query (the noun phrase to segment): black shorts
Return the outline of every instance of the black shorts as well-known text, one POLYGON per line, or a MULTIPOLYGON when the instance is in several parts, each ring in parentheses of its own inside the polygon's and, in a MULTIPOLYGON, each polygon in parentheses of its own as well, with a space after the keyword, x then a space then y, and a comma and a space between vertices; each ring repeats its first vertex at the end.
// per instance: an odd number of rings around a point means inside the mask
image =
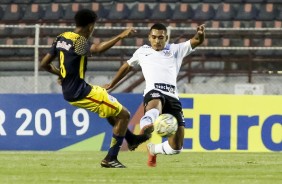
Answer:
POLYGON ((149 101, 150 101, 153 99, 160 99, 163 107, 162 112, 164 114, 166 113, 171 114, 177 119, 179 127, 180 126, 185 126, 185 122, 182 109, 182 105, 180 101, 177 99, 163 94, 159 91, 155 90, 150 90, 144 97, 144 107, 146 107, 149 101))

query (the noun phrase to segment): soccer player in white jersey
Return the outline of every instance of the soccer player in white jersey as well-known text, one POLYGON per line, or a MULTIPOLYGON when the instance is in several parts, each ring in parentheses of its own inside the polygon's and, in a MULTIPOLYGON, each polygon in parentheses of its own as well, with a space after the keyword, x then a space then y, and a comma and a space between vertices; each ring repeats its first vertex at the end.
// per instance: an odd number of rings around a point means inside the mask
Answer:
POLYGON ((150 143, 147 145, 148 153, 148 160, 147 165, 150 167, 156 167, 156 155, 159 154, 172 155, 180 153, 183 147, 184 129, 185 124, 183 115, 181 102, 179 100, 177 88, 177 78, 182 62, 183 58, 193 52, 195 48, 203 42, 205 38, 205 29, 204 25, 197 26, 196 34, 190 39, 185 42, 174 44, 166 44, 168 38, 166 26, 157 22, 151 28, 148 36, 151 46, 144 45, 137 49, 131 58, 121 66, 111 83, 105 85, 106 90, 113 87, 128 73, 134 68, 141 67, 146 83, 144 94, 144 105, 145 113, 140 122, 141 133, 150 134, 154 131, 153 123, 158 116, 163 113, 168 113, 174 115, 178 122, 178 129, 176 133, 168 138, 168 140, 160 144, 154 144, 150 143))

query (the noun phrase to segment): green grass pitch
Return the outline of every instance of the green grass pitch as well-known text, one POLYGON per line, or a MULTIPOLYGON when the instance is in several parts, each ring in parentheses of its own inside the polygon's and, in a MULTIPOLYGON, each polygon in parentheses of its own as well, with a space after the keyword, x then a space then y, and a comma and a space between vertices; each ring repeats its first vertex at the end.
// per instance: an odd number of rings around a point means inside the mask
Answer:
POLYGON ((178 155, 169 156, 165 155, 158 155, 158 165, 155 169, 147 167, 146 162, 147 157, 145 152, 133 152, 121 151, 118 159, 129 168, 123 169, 109 169, 100 167, 100 162, 107 152, 85 152, 73 151, 51 152, 8 152, 2 151, 0 154, 0 184, 55 184, 59 183, 68 184, 82 184, 95 183, 99 184, 103 183, 128 184, 152 184, 156 183, 189 184, 219 184, 277 184, 282 183, 282 153, 212 153, 197 153, 185 152, 178 155))

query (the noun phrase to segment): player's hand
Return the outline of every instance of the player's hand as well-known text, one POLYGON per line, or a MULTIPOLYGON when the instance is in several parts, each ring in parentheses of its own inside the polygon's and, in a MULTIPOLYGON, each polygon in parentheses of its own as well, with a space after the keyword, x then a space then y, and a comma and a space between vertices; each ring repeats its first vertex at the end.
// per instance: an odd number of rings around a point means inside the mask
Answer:
POLYGON ((121 38, 122 39, 126 37, 130 36, 135 33, 138 32, 132 27, 129 28, 125 30, 119 35, 121 38))
POLYGON ((111 84, 106 84, 101 87, 106 88, 104 89, 108 90, 112 88, 111 84))
POLYGON ((197 27, 197 34, 202 35, 204 34, 205 30, 205 24, 203 24, 197 27))
POLYGON ((58 77, 57 82, 59 85, 62 85, 62 78, 60 77, 58 77))

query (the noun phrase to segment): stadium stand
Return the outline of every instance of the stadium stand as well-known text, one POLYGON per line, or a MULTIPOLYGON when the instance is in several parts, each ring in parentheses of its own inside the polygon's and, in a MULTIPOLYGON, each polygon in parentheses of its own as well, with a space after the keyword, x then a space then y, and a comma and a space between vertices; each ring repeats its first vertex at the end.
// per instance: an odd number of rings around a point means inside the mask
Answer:
MULTIPOLYGON (((278 47, 280 46, 281 48, 282 39, 281 37, 277 39, 273 39, 272 42, 273 45, 271 46, 278 47)), ((276 50, 272 53, 275 55, 273 56, 280 57, 282 56, 282 50, 276 50)))
POLYGON ((0 27, 0 38, 4 37, 5 38, 11 33, 12 29, 10 28, 0 27))
POLYGON ((225 0, 222 2, 229 3, 243 3, 244 0, 225 0))
MULTIPOLYGON (((15 55, 16 51, 16 49, 6 48, 0 48, 0 58, 4 59, 2 60, 7 60, 7 58, 11 58, 10 57, 15 55)), ((0 38, 0 44, 7 45, 13 45, 13 39, 9 38, 0 38)))
POLYGON ((71 4, 73 1, 74 0, 55 0, 52 2, 57 3, 67 3, 71 4))
POLYGON ((174 20, 184 21, 185 20, 189 20, 193 18, 194 12, 193 8, 188 4, 184 3, 177 3, 175 7, 173 12, 172 17, 171 19, 174 20))
POLYGON ((237 15, 235 19, 240 20, 249 21, 254 20, 256 19, 258 10, 254 4, 246 3, 248 4, 243 4, 239 5, 238 9, 237 7, 238 12, 237 10, 237 15))
POLYGON ((122 29, 119 29, 119 27, 132 27, 132 25, 123 23, 106 23, 102 24, 97 24, 95 31, 94 29, 94 34, 99 35, 101 35, 98 37, 103 38, 110 38, 114 36, 115 34, 113 33, 121 32, 122 29), (112 28, 115 27, 116 29, 114 30, 110 28, 112 28))
POLYGON ((14 1, 12 0, 2 0, 1 3, 6 4, 10 4, 14 1))
POLYGON ((118 20, 127 19, 129 16, 130 11, 126 3, 116 3, 112 5, 107 18, 110 19, 114 20, 118 20))
POLYGON ((217 10, 213 19, 216 20, 226 21, 230 21, 234 19, 237 12, 236 11, 235 7, 230 4, 223 3, 218 6, 217 10))
POLYGON ((71 3, 64 6, 64 13, 62 17, 63 20, 68 21, 72 21, 76 12, 81 9, 82 9, 82 6, 78 3, 71 3))
POLYGON ((86 3, 88 4, 82 4, 83 8, 87 8, 91 7, 93 11, 95 11, 97 13, 99 21, 101 21, 105 20, 108 15, 109 11, 109 9, 107 9, 103 6, 104 5, 96 2, 94 3, 90 3, 92 4, 86 3))
POLYGON ((25 28, 24 26, 28 25, 24 23, 22 23, 17 24, 21 26, 17 28, 10 29, 10 32, 8 33, 10 37, 14 38, 27 37, 34 37, 35 33, 35 29, 33 28, 25 28))
POLYGON ((215 11, 213 6, 209 4, 199 4, 195 10, 195 14, 193 18, 196 21, 207 21, 213 19, 214 15, 215 15, 215 11))
MULTIPOLYGON (((261 39, 253 39, 253 45, 261 47, 271 47, 272 45, 272 39, 268 38, 265 38, 261 39)), ((258 56, 270 56, 274 53, 273 52, 272 50, 257 50, 256 52, 255 50, 255 55, 258 56)))
MULTIPOLYGON (((111 0, 95 0, 95 2, 100 3, 109 3, 113 1, 111 0)), ((93 1, 92 0, 92 2, 93 2, 93 1)))
POLYGON ((4 13, 3 7, 1 5, 0 7, 0 20, 1 20, 4 13))
POLYGON ((266 0, 266 3, 281 3, 281 1, 279 0, 266 0))
MULTIPOLYGON (((20 4, 29 4, 33 2, 33 0, 11 0, 11 3, 20 4)), ((1 0, 1 2, 2 2, 2 1, 1 0)))
MULTIPOLYGON (((249 47, 251 46, 250 39, 248 38, 240 39, 242 38, 231 38, 230 41, 230 46, 235 47, 249 47)), ((234 50, 236 51, 232 51, 232 55, 234 55, 236 57, 241 57, 248 56, 251 52, 247 50, 234 50)))
POLYGON ((181 2, 186 3, 198 3, 200 1, 196 0, 181 0, 181 2))
MULTIPOLYGON (((41 25, 50 25, 69 26, 73 25, 73 17, 76 11, 82 8, 91 8, 98 13, 99 20, 96 25, 95 34, 100 38, 95 41, 100 41, 111 37, 117 33, 116 29, 105 29, 100 27, 126 27, 130 26, 139 27, 145 27, 149 28, 154 22, 162 22, 173 28, 196 28, 197 25, 204 23, 208 29, 207 37, 203 47, 221 47, 225 48, 234 47, 245 47, 245 50, 220 49, 200 49, 192 55, 192 59, 187 57, 188 62, 196 62, 195 66, 207 66, 213 69, 233 69, 244 70, 249 70, 249 62, 261 62, 253 67, 270 67, 270 65, 261 63, 271 62, 271 67, 278 65, 280 59, 282 55, 282 50, 252 50, 247 48, 252 47, 282 47, 282 37, 280 31, 266 30, 269 28, 282 28, 282 0, 182 0, 178 1, 172 0, 143 0, 139 1, 129 0, 119 0, 115 1, 103 0, 1 0, 0 9, 0 17, 2 25, 33 25, 37 23, 41 25), (262 28, 266 28, 265 30, 255 31, 262 28), (237 30, 241 28, 247 30, 237 30)), ((29 45, 34 43, 35 28, 22 28, 0 27, 0 45, 20 44, 29 45)), ((33 62, 34 49, 26 48, 4 48, 0 47, 0 54, 1 60, 16 61, 20 60, 33 62)), ((95 56, 94 60, 113 61, 121 62, 132 55, 135 49, 111 49, 103 54, 95 56)), ((40 45, 50 45, 55 37, 66 29, 41 28, 40 31, 40 45)), ((123 41, 117 45, 138 46, 148 43, 147 37, 148 29, 139 29, 136 37, 123 40, 123 41)), ((182 41, 194 35, 195 30, 173 29, 172 34, 170 39, 174 42, 182 41)), ((47 48, 40 48, 40 56, 48 50, 47 48)), ((110 70, 117 69, 109 66, 110 70)), ((96 70, 90 66, 89 70, 96 70)), ((204 71, 205 67, 200 70, 204 71)))
POLYGON ((245 0, 245 3, 264 3, 265 0, 245 0))
MULTIPOLYGON (((74 2, 79 3, 89 3, 94 1, 92 0, 74 0, 74 2)), ((96 2, 97 2, 97 1, 96 0, 96 2)))
POLYGON ((221 0, 202 0, 203 3, 221 3, 223 1, 221 0))
POLYGON ((257 19, 263 21, 270 21, 275 19, 277 15, 277 11, 278 12, 276 8, 272 3, 267 3, 269 4, 264 4, 260 6, 258 14, 257 19))
POLYGON ((168 3, 158 3, 152 8, 152 12, 150 18, 150 19, 157 20, 167 19, 171 19, 171 15, 173 14, 171 7, 168 3))
MULTIPOLYGON (((22 57, 30 57, 34 56, 34 49, 32 48, 18 48, 16 54, 17 56, 22 57)), ((34 39, 32 38, 18 38, 13 40, 15 45, 30 45, 28 46, 34 45, 34 39)))
POLYGON ((4 12, 2 19, 3 20, 11 22, 18 22, 21 18, 23 15, 23 10, 21 5, 17 4, 9 4, 5 7, 4 12))
POLYGON ((130 10, 130 12, 128 18, 131 20, 143 20, 148 19, 151 15, 151 11, 148 4, 144 3, 140 2, 142 3, 138 3, 134 4, 130 10))
POLYGON ((38 4, 49 4, 53 2, 53 0, 33 0, 33 3, 38 4))
POLYGON ((44 11, 42 7, 38 4, 29 4, 31 5, 27 5, 24 12, 22 19, 24 21, 28 21, 26 22, 30 21, 35 22, 41 19, 42 19, 43 15, 44 15, 44 11))
MULTIPOLYGON (((274 19, 281 22, 282 18, 282 7, 281 6, 277 8, 278 13, 277 14, 276 18, 274 19)), ((280 26, 281 28, 281 25, 280 26)))
POLYGON ((45 11, 43 18, 44 21, 48 22, 52 22, 60 20, 63 16, 64 10, 62 5, 57 3, 52 3, 50 4, 43 4, 41 5, 45 11))

